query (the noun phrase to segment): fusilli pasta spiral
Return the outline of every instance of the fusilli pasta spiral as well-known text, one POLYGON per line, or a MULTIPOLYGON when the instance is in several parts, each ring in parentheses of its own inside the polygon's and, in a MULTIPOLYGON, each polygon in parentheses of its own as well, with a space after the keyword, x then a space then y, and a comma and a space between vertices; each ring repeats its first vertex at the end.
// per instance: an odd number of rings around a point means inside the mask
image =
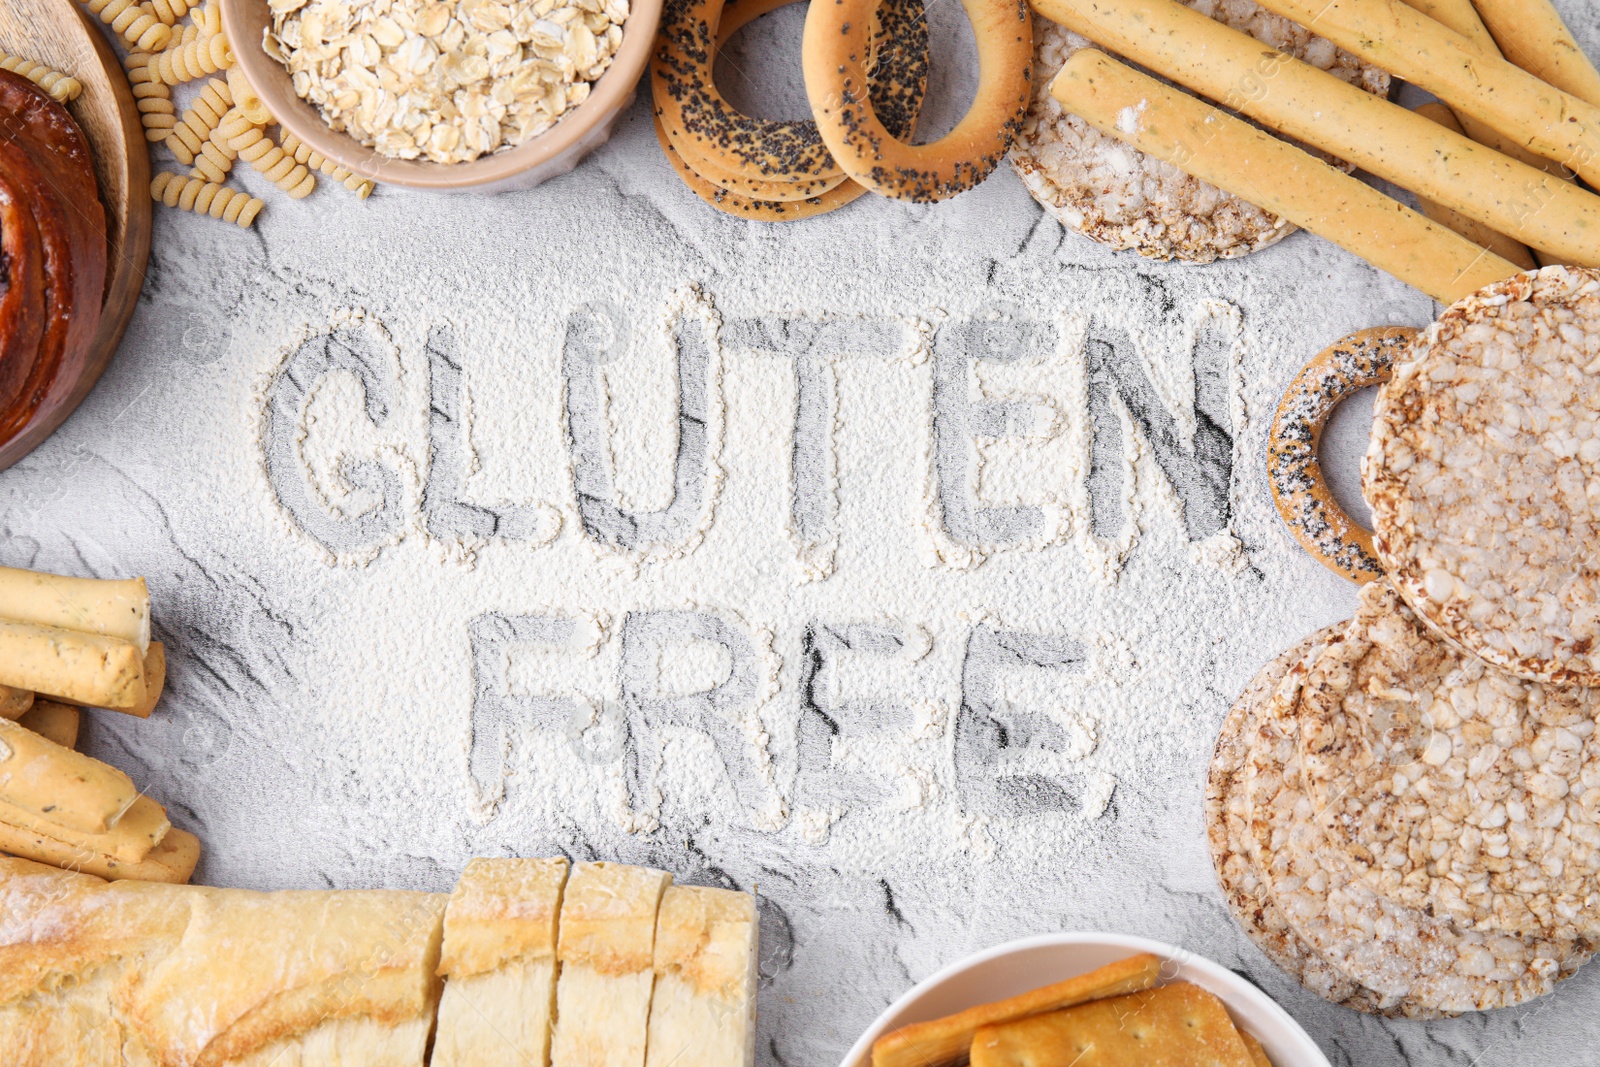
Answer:
POLYGON ((159 53, 151 65, 163 82, 174 85, 230 68, 234 62, 230 46, 225 36, 221 33, 211 34, 201 33, 193 40, 159 53))
POLYGON ((246 227, 250 226, 264 205, 260 199, 227 187, 195 178, 184 178, 165 171, 156 175, 151 184, 152 198, 169 206, 208 215, 246 227))
POLYGON ((189 176, 220 184, 230 172, 237 154, 221 134, 220 127, 212 130, 210 136, 194 159, 194 166, 189 176))
POLYGON ((133 52, 125 57, 124 63, 147 140, 153 142, 163 141, 176 125, 175 110, 171 102, 169 86, 158 80, 148 64, 152 57, 149 53, 133 52))
POLYGON ((165 143, 182 164, 191 164, 233 103, 228 84, 218 79, 211 79, 179 121, 165 143))
POLYGON ((286 130, 282 134, 282 149, 294 157, 295 161, 316 170, 343 184, 345 188, 356 193, 361 200, 367 198, 375 188, 373 182, 326 158, 286 130))
POLYGON ((163 23, 169 26, 173 25, 187 13, 193 4, 188 0, 148 0, 152 13, 163 23))
POLYGON ((166 47, 172 36, 171 28, 162 22, 146 4, 137 3, 133 0, 84 0, 90 11, 120 34, 130 47, 143 51, 155 51, 166 47))
MULTIPOLYGON (((306 167, 298 163, 293 156, 287 154, 266 135, 262 129, 239 116, 247 127, 236 136, 230 137, 229 144, 241 157, 294 199, 300 199, 310 194, 315 188, 315 180, 306 167)), ((229 128, 239 125, 233 122, 229 128)))
POLYGON ((60 104, 77 98, 82 92, 82 85, 77 79, 30 60, 0 52, 0 68, 31 80, 60 104))

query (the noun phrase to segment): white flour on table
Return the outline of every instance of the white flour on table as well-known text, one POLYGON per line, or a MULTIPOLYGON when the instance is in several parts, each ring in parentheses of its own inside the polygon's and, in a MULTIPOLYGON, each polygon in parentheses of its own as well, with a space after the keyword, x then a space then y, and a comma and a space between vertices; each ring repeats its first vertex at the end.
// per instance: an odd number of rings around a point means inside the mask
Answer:
POLYGON ((1008 938, 1062 929, 1112 929, 1175 941, 1246 970, 1305 1022, 1339 1063, 1456 1063, 1449 1049, 1515 1048, 1494 1062, 1526 1062, 1578 1027, 1587 974, 1559 992, 1535 1039, 1507 1015, 1416 1030, 1346 1015, 1299 990, 1247 945, 1216 892, 1200 828, 1201 782, 1224 710, 1254 671, 1292 641, 1351 612, 1354 589, 1310 562, 1282 529, 1263 479, 1264 432, 1284 383, 1307 357, 1355 328, 1430 321, 1430 301, 1305 234, 1251 258, 1195 270, 1109 254, 1046 220, 1009 172, 953 203, 925 209, 870 199, 788 230, 716 216, 675 181, 637 104, 613 142, 571 175, 524 194, 434 199, 383 190, 363 204, 333 186, 298 204, 273 198, 253 233, 163 212, 142 309, 104 383, 63 431, 0 480, 5 564, 148 577, 172 664, 169 697, 147 723, 93 716, 89 749, 121 765, 207 843, 201 881, 258 887, 383 886, 445 890, 470 856, 563 854, 656 864, 689 881, 758 889, 763 899, 762 1063, 828 1066, 888 1002, 940 965, 1008 938))

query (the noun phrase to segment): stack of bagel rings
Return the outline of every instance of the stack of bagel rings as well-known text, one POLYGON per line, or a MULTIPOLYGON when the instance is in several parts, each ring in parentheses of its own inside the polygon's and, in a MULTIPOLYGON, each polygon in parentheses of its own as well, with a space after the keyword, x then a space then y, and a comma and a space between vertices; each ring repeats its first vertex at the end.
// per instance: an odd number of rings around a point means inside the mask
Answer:
POLYGON ((978 184, 999 165, 1022 123, 1031 94, 1032 24, 1025 0, 964 0, 978 40, 981 82, 973 108, 951 133, 928 146, 909 143, 923 104, 929 69, 929 38, 922 0, 847 0, 811 6, 805 27, 802 62, 813 119, 782 121, 758 119, 735 110, 715 87, 713 71, 718 51, 742 26, 794 0, 667 0, 651 68, 656 134, 675 171, 698 196, 728 214, 765 221, 793 221, 831 211, 870 190, 887 196, 923 202, 945 199, 978 184))

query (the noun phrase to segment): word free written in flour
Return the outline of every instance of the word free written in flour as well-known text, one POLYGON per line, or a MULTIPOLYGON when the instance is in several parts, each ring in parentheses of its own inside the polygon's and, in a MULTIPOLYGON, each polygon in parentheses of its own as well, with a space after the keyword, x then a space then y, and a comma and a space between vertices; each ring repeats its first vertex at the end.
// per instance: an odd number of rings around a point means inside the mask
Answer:
POLYGON ((632 831, 709 817, 819 841, 852 822, 932 807, 998 819, 1098 818, 1114 784, 1095 764, 1104 694, 1120 685, 1097 610, 1153 515, 1163 516, 1183 550, 1170 563, 1187 571, 1227 557, 1232 535, 1239 343, 1238 315, 1217 301, 1177 310, 1153 333, 1088 306, 1053 319, 721 314, 707 294, 688 288, 644 313, 606 304, 574 307, 542 337, 512 345, 441 320, 400 339, 362 312, 310 333, 264 381, 258 411, 262 469, 276 508, 306 556, 372 576, 404 570, 403 595, 430 605, 427 648, 443 644, 440 683, 459 686, 463 778, 485 818, 539 805, 520 783, 565 776, 615 824, 632 831))

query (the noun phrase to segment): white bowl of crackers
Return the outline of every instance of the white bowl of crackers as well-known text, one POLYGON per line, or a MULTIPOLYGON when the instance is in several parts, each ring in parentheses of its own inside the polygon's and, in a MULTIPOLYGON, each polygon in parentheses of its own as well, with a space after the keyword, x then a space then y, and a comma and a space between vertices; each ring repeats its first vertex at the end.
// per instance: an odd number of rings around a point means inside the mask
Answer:
POLYGON ((1019 1067, 1032 1063, 1058 1063, 1086 1067, 1157 1063, 1200 1063, 1257 1067, 1329 1067, 1329 1062, 1299 1024, 1258 988, 1230 970, 1179 947, 1144 938, 1102 933, 1061 933, 1013 941, 959 960, 918 984, 888 1008, 849 1050, 840 1067, 940 1067, 971 1062, 972 1067, 1019 1067))

